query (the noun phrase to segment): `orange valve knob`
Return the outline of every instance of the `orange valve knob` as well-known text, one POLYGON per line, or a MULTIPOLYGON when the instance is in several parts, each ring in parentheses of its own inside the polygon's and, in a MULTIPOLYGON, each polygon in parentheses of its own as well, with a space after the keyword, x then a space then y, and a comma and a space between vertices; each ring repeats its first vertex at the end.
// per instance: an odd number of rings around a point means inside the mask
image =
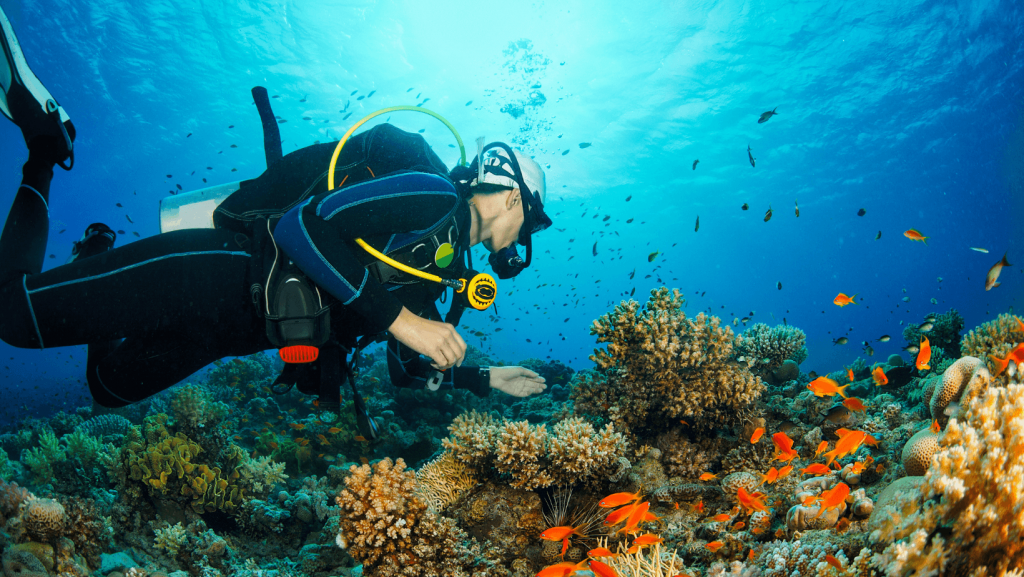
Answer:
POLYGON ((319 351, 317 347, 306 345, 294 345, 279 349, 279 356, 285 363, 294 364, 309 363, 315 361, 318 357, 319 351))

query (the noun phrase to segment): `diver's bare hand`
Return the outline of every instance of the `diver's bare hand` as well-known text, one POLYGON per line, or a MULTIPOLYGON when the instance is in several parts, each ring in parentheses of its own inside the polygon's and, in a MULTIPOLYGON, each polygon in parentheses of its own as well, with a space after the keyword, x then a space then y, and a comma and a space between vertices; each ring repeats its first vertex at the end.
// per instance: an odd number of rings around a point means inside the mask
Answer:
POLYGON ((397 340, 415 351, 432 359, 431 365, 440 372, 462 364, 465 356, 467 345, 454 327, 450 324, 428 320, 419 317, 404 307, 398 317, 391 325, 388 330, 397 340))
POLYGON ((518 366, 509 366, 505 367, 490 367, 490 387, 516 397, 525 397, 542 392, 546 389, 545 379, 529 369, 518 366))

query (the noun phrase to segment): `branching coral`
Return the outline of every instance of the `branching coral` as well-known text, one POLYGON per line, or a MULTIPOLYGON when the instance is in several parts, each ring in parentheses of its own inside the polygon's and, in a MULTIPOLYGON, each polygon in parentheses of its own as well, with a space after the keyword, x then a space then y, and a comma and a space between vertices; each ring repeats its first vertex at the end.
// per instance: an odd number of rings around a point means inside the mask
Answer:
POLYGON ((496 421, 488 416, 473 412, 457 417, 449 428, 451 436, 443 441, 443 445, 459 460, 466 463, 483 476, 494 471, 508 478, 510 486, 529 490, 554 485, 569 485, 607 477, 616 471, 619 459, 626 453, 627 444, 620 433, 615 432, 614 427, 609 423, 598 433, 591 424, 579 417, 567 418, 556 424, 550 434, 545 425, 532 425, 527 421, 496 421))
MULTIPOLYGON (((1009 314, 1000 314, 996 319, 982 324, 971 331, 965 336, 961 344, 962 354, 976 357, 985 361, 990 370, 995 370, 997 366, 992 362, 991 355, 1004 359, 1016 343, 1024 342, 1024 321, 1022 317, 1009 314)), ((1006 379, 1004 374, 1000 379, 1006 379)))
POLYGON ((436 512, 441 512, 480 483, 468 465, 455 457, 451 451, 444 451, 441 455, 421 467, 416 473, 417 480, 421 496, 428 505, 436 512))
POLYGON ((787 360, 793 360, 797 365, 807 358, 807 351, 805 346, 806 336, 802 330, 789 325, 778 325, 772 328, 763 323, 756 323, 741 334, 742 340, 737 344, 736 349, 737 354, 752 362, 753 371, 762 376, 768 376, 787 360))
POLYGON ((413 577, 432 575, 483 574, 486 563, 476 557, 477 550, 465 546, 467 538, 452 521, 434 514, 417 494, 416 478, 413 472, 405 469, 405 461, 385 459, 372 465, 352 466, 344 488, 336 499, 341 511, 341 529, 337 537, 337 543, 363 564, 365 573, 380 576, 403 575, 413 577))
POLYGON ((693 427, 720 425, 735 415, 736 410, 756 400, 764 390, 764 384, 743 365, 732 360, 737 339, 727 325, 723 327, 719 318, 700 313, 693 319, 688 319, 682 309, 684 299, 677 289, 671 293, 665 287, 652 291, 650 300, 642 309, 636 301, 622 302, 611 312, 594 321, 590 333, 597 336, 598 343, 607 343, 607 349, 599 349, 590 357, 597 365, 596 375, 589 379, 578 379, 572 392, 576 410, 610 419, 620 431, 636 434, 664 429, 670 420, 685 417, 693 427))
POLYGON ((880 519, 872 539, 888 546, 873 562, 888 575, 923 574, 966 574, 969 568, 976 574, 995 575, 1024 567, 1024 418, 1024 385, 991 388, 970 403, 962 420, 951 419, 940 442, 940 450, 932 460, 917 497, 912 493, 892 512, 880 519))

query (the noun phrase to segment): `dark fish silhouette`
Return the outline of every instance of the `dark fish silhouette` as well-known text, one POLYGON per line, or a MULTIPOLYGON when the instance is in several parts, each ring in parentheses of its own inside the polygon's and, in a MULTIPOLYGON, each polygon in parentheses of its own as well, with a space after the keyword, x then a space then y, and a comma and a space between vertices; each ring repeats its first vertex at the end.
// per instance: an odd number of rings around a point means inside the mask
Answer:
POLYGON ((694 160, 692 166, 692 170, 695 170, 696 167, 699 162, 700 162, 699 159, 695 159, 697 160, 694 160))
POLYGON ((782 289, 782 284, 780 280, 778 283, 777 281, 777 289, 780 290, 782 289))
POLYGON ((846 337, 842 337, 835 339, 833 342, 834 345, 844 345, 848 343, 848 338, 846 337))
POLYGON ((778 108, 777 107, 770 111, 763 112, 759 118, 758 123, 763 123, 769 120, 773 116, 778 114, 774 111, 778 108))
POLYGON ((633 195, 629 195, 625 200, 625 202, 629 202, 631 200, 632 196, 633 195))
POLYGON ((764 218, 764 222, 768 222, 771 218, 773 213, 771 206, 769 208, 765 214, 764 218))
POLYGON ((584 149, 589 147, 593 144, 589 142, 583 142, 579 144, 580 149, 584 149))
POLYGON ((879 232, 876 234, 875 240, 879 240, 881 237, 881 231, 877 231, 879 232))
POLYGON ((866 210, 862 208, 858 210, 857 215, 859 216, 863 216, 866 214, 866 210))
POLYGON ((798 204, 796 200, 795 201, 795 216, 798 218, 800 216, 800 212, 798 204))
POLYGON ((595 242, 592 249, 593 256, 597 256, 597 241, 595 241, 595 242))
POLYGON ((745 211, 749 209, 749 205, 746 203, 744 203, 741 207, 742 210, 745 211))
POLYGON ((751 152, 751 148, 748 144, 748 151, 747 149, 749 161, 752 167, 755 167, 755 161, 756 159, 752 156, 751 152))
POLYGON ((695 227, 695 231, 696 233, 699 229, 699 216, 697 216, 696 221, 695 227))

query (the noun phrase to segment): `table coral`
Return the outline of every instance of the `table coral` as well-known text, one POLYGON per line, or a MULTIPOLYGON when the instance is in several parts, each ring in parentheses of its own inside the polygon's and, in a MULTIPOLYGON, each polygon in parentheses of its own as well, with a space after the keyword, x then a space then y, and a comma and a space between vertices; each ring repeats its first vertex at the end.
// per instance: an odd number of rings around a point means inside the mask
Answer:
POLYGON ((764 384, 742 364, 735 362, 735 345, 741 341, 719 318, 701 313, 689 320, 682 310, 684 299, 678 290, 670 291, 665 287, 652 291, 650 299, 643 308, 635 301, 624 301, 594 322, 590 330, 599 343, 607 343, 607 349, 597 349, 591 358, 597 365, 597 371, 588 379, 577 379, 571 395, 577 411, 601 416, 615 424, 617 430, 635 435, 662 430, 675 419, 684 418, 694 427, 719 427, 735 418, 737 410, 755 401, 765 389, 764 384))
POLYGON ((1024 384, 992 387, 970 403, 961 419, 951 420, 940 442, 940 450, 935 456, 920 488, 920 496, 912 492, 896 505, 887 507, 889 515, 880 518, 871 537, 886 548, 873 562, 888 575, 921 574, 981 574, 994 575, 1024 567, 1024 434, 1024 384))

